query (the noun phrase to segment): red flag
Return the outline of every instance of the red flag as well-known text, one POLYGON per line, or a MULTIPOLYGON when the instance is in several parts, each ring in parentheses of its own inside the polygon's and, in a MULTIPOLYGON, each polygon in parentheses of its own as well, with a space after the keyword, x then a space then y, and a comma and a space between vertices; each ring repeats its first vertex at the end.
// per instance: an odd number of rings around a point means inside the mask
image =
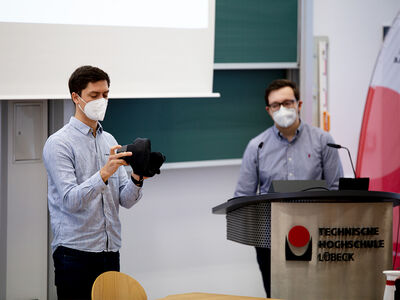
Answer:
MULTIPOLYGON (((370 190, 392 192, 400 193, 400 14, 398 14, 386 36, 376 62, 375 69, 373 73, 366 102, 360 136, 356 169, 357 177, 370 177, 370 190)), ((394 266, 395 270, 400 268, 400 248, 398 236, 399 212, 399 207, 396 207, 393 212, 393 242, 394 266)))

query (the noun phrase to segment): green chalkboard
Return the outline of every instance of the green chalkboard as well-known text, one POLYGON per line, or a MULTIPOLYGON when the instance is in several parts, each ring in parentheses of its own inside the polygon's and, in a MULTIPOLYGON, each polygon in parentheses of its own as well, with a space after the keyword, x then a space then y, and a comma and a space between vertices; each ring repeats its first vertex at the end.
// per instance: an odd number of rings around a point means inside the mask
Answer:
POLYGON ((298 0, 216 0, 215 46, 215 63, 272 62, 297 62, 297 39, 298 17, 298 0))
POLYGON ((265 110, 264 94, 267 84, 272 80, 285 77, 285 70, 255 70, 251 71, 214 71, 214 90, 221 93, 222 98, 186 99, 116 99, 110 100, 105 120, 101 123, 105 130, 113 134, 121 145, 130 143, 137 137, 146 137, 152 140, 152 150, 163 152, 167 158, 167 162, 175 162, 208 160, 241 158, 246 145, 251 138, 273 124, 265 110))

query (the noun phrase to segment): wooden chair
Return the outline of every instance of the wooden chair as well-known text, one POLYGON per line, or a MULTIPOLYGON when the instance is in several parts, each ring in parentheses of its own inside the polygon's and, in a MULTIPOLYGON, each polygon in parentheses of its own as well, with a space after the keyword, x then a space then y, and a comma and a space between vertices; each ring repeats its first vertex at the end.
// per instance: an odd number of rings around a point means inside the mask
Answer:
POLYGON ((147 296, 144 289, 140 284, 140 283, 128 275, 120 272, 113 271, 109 271, 102 274, 98 276, 94 283, 92 287, 92 300, 147 300, 147 296))

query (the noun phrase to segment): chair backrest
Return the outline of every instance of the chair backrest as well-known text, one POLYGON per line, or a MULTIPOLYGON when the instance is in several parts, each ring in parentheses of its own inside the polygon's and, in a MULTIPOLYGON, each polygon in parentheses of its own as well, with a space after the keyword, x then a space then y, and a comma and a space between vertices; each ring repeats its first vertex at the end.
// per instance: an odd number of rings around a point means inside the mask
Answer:
POLYGON ((140 284, 140 283, 128 275, 120 272, 112 271, 108 271, 98 276, 93 285, 92 290, 92 300, 147 300, 147 296, 144 289, 140 284))

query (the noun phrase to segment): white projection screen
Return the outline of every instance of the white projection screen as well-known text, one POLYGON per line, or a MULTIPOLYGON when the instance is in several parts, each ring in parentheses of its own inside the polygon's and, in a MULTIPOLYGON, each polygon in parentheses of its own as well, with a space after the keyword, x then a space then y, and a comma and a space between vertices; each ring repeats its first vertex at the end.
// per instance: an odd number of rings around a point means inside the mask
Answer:
POLYGON ((0 2, 0 100, 29 99, 70 99, 67 82, 70 75, 77 67, 84 65, 95 65, 107 72, 111 77, 110 98, 212 97, 219 95, 212 92, 214 49, 215 0, 67 0, 63 1, 45 0, 12 0, 0 2))

